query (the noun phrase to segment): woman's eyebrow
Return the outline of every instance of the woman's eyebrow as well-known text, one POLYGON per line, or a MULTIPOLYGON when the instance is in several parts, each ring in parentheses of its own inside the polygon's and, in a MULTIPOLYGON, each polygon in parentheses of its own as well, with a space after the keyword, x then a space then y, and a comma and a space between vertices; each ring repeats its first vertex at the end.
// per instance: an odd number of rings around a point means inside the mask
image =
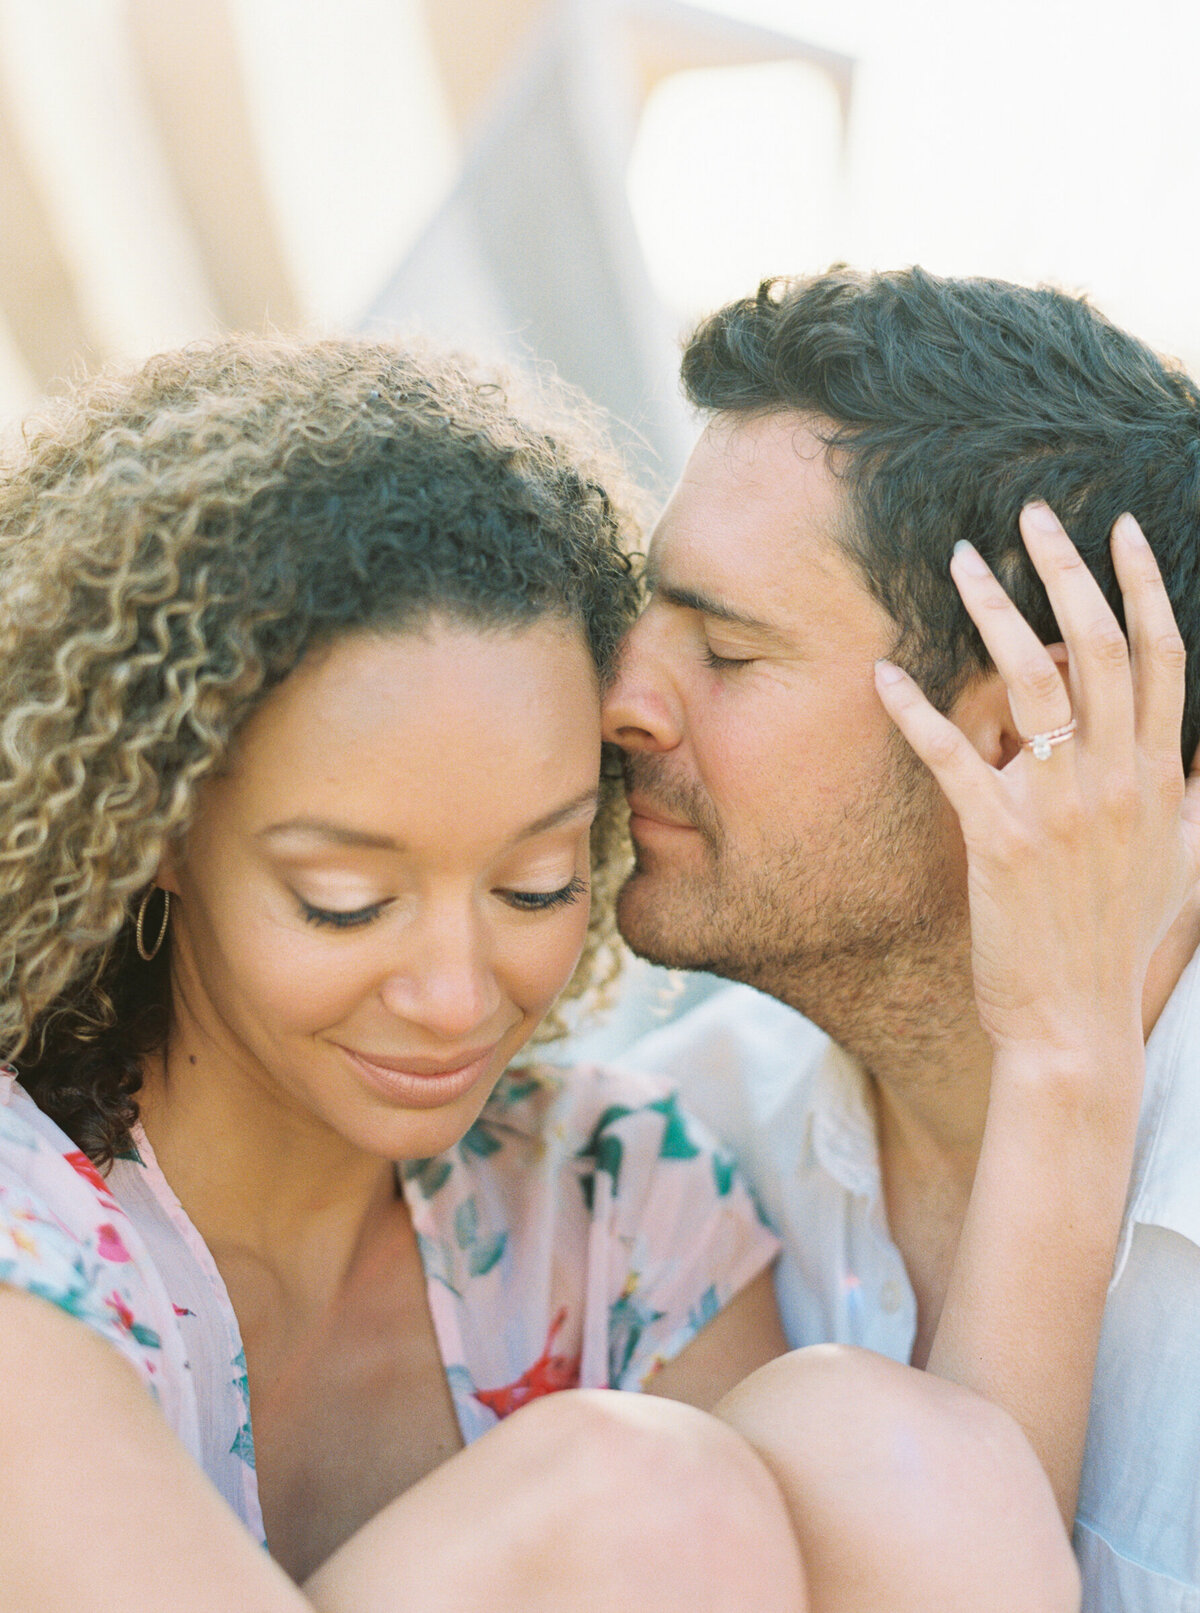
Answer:
POLYGON ((259 832, 259 838, 264 838, 297 833, 311 835, 342 845, 359 848, 393 851, 402 850, 401 846, 390 837, 361 830, 327 819, 299 817, 268 826, 259 832))
POLYGON ((593 786, 559 808, 534 821, 518 832, 514 839, 521 840, 546 832, 576 818, 582 818, 596 810, 599 799, 598 787, 593 786))

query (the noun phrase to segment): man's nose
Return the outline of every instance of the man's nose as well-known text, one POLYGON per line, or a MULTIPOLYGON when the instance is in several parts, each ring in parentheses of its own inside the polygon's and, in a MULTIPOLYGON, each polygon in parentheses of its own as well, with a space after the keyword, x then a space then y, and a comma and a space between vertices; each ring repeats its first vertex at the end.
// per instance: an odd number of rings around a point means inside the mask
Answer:
POLYGON ((681 740, 683 729, 683 708, 661 639, 654 630, 648 613, 631 629, 621 649, 616 674, 603 700, 603 738, 631 752, 659 752, 673 749, 681 740))

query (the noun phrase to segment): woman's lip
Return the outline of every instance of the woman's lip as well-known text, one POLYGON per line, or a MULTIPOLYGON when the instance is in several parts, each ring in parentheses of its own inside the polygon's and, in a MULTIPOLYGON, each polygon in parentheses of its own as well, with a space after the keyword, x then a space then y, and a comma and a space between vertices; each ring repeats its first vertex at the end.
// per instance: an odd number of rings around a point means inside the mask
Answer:
POLYGON ((345 1048, 341 1049, 364 1081, 377 1095, 405 1107, 418 1108, 436 1108, 455 1101, 466 1094, 487 1074, 498 1044, 494 1044, 478 1052, 470 1061, 450 1069, 442 1068, 429 1070, 430 1061, 410 1061, 424 1064, 426 1068, 397 1067, 401 1061, 389 1059, 387 1064, 345 1048))
POLYGON ((398 1056, 384 1055, 348 1048, 343 1049, 354 1057, 375 1067, 394 1072, 426 1077, 431 1077, 455 1073, 491 1055, 497 1044, 493 1043, 483 1047, 466 1050, 448 1059, 439 1060, 405 1055, 398 1056))

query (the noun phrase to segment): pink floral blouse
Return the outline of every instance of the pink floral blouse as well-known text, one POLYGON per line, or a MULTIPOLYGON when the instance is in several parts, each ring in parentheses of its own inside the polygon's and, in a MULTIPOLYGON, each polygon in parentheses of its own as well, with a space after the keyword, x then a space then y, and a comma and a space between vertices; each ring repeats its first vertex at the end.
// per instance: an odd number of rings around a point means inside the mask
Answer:
MULTIPOLYGON (((430 1308, 462 1435, 468 1443, 534 1397, 575 1386, 639 1390, 775 1255, 778 1243, 762 1223, 731 1159, 680 1111, 674 1094, 646 1079, 595 1067, 562 1070, 541 1066, 504 1077, 480 1119, 452 1150, 432 1159, 405 1162, 398 1174, 418 1236, 430 1308)), ((46 1298, 104 1336, 137 1370, 183 1444, 250 1530, 262 1540, 245 1360, 236 1317, 213 1259, 166 1182, 145 1137, 103 1177, 22 1089, 13 1071, 0 1067, 0 1281, 46 1298)))

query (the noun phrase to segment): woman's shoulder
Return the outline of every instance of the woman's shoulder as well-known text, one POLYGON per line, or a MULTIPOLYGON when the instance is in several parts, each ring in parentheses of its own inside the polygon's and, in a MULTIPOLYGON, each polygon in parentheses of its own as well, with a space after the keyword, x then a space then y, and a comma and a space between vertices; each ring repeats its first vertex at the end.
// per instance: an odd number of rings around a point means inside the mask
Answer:
MULTIPOLYGON (((542 1063, 506 1072, 486 1107, 482 1118, 524 1134, 561 1139, 564 1144, 631 1117, 645 1117, 648 1124, 658 1124, 652 1117, 682 1112, 678 1088, 663 1076, 602 1064, 560 1065, 542 1063)), ((708 1140, 708 1133, 697 1123, 698 1130, 708 1140)))
POLYGON ((53 1303, 110 1341, 135 1367, 150 1387, 158 1388, 172 1343, 172 1317, 135 1229, 92 1162, 19 1085, 14 1070, 0 1067, 0 1282, 53 1303))
POLYGON ((628 1205, 646 1197, 663 1178, 702 1184, 719 1198, 727 1194, 736 1175, 733 1158, 685 1108, 676 1089, 662 1078, 604 1065, 559 1066, 543 1063, 507 1071, 478 1119, 451 1151, 434 1159, 408 1162, 403 1176, 426 1199, 457 1181, 459 1191, 482 1189, 514 1195, 526 1205, 539 1193, 560 1194, 565 1181, 578 1182, 583 1204, 592 1206, 591 1182, 598 1177, 628 1205))
POLYGON ((565 1066, 540 1063, 505 1072, 479 1118, 451 1152, 466 1164, 493 1161, 498 1169, 510 1164, 523 1170, 551 1171, 589 1159, 605 1137, 621 1135, 630 1144, 653 1141, 656 1156, 686 1158, 720 1151, 704 1125, 686 1112, 676 1088, 664 1078, 604 1065, 590 1064, 565 1066))
POLYGON ((116 1206, 99 1171, 58 1125, 37 1106, 20 1084, 13 1067, 0 1064, 0 1211, 13 1220, 13 1205, 30 1198, 40 1199, 52 1210, 55 1224, 64 1233, 90 1228, 96 1221, 105 1221, 116 1206))

